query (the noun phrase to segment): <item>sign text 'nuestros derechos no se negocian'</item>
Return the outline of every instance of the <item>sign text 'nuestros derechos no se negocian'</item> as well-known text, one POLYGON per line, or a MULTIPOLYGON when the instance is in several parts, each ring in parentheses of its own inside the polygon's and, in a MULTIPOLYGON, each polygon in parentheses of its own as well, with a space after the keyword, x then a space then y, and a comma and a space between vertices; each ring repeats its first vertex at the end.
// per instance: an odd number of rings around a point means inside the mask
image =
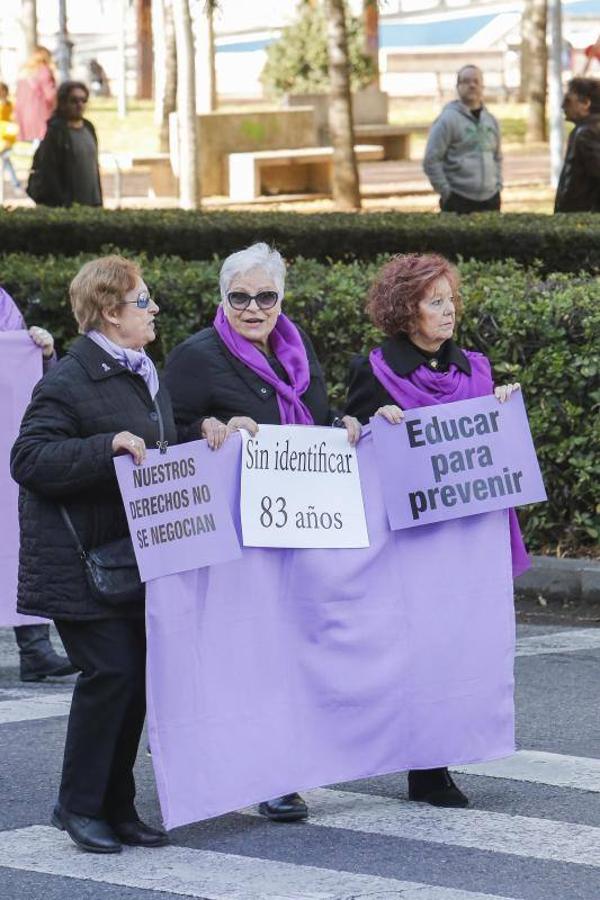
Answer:
POLYGON ((239 558, 241 551, 228 504, 220 486, 218 454, 210 450, 205 441, 196 441, 169 448, 166 454, 150 449, 143 464, 136 467, 129 455, 116 457, 114 462, 141 578, 145 581, 162 576, 239 558))
POLYGON ((345 429, 308 426, 283 426, 261 425, 255 437, 242 431, 241 498, 241 514, 243 541, 245 546, 316 548, 355 548, 369 545, 355 449, 349 444, 345 429))
POLYGON ((546 495, 528 423, 522 395, 518 392, 502 404, 493 396, 407 410, 402 424, 390 425, 379 415, 370 420, 389 522, 392 529, 406 528, 546 500, 546 495))

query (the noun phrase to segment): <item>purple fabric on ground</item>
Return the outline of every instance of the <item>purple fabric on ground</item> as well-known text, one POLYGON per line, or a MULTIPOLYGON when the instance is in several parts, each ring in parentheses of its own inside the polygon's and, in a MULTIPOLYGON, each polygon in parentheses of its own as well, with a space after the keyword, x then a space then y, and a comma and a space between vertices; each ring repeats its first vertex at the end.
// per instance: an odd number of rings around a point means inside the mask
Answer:
POLYGON ((30 616, 21 615, 16 612, 16 601, 19 543, 18 508, 18 487, 10 475, 10 452, 18 433, 22 417, 31 396, 32 389, 42 375, 42 354, 25 331, 18 329, 18 324, 15 329, 0 333, 0 402, 2 406, 2 427, 0 433, 0 626, 13 626, 34 624, 45 620, 30 616))
MULTIPOLYGON (((508 518, 505 510, 404 531, 390 532, 369 432, 357 446, 371 547, 358 550, 285 550, 245 548, 239 561, 158 579, 147 584, 148 716, 153 758, 163 817, 168 828, 217 815, 288 792, 395 771, 480 761, 508 755, 514 751, 513 665, 514 621, 508 518)), ((234 435, 222 448, 222 477, 238 527, 240 438, 234 435)))

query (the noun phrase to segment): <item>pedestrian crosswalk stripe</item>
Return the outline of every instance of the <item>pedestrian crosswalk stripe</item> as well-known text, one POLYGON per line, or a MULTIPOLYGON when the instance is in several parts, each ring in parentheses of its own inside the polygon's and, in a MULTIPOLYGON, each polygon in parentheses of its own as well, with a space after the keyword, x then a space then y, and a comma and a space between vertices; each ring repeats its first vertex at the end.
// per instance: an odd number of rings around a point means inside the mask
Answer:
POLYGON ((0 866, 8 868, 209 900, 374 900, 459 900, 511 900, 507 897, 363 874, 175 846, 149 850, 125 847, 122 854, 106 856, 79 852, 65 834, 44 826, 32 826, 0 833, 0 866))
MULTIPOLYGON (((536 859, 600 867, 600 828, 546 819, 469 809, 442 809, 381 796, 326 789, 318 789, 305 794, 311 813, 311 822, 314 826, 335 828, 425 842, 507 854, 536 859)), ((246 809, 245 814, 256 815, 256 809, 246 809)))
POLYGON ((504 759, 453 768, 456 772, 535 783, 592 792, 600 792, 600 759, 564 755, 532 750, 521 750, 512 756, 504 759))
POLYGON ((589 629, 575 629, 549 633, 541 635, 526 636, 517 639, 516 646, 516 656, 527 656, 600 649, 600 629, 589 629))
POLYGON ((68 715, 71 702, 71 692, 66 692, 48 694, 41 693, 37 696, 0 701, 0 725, 11 723, 55 717, 68 715))

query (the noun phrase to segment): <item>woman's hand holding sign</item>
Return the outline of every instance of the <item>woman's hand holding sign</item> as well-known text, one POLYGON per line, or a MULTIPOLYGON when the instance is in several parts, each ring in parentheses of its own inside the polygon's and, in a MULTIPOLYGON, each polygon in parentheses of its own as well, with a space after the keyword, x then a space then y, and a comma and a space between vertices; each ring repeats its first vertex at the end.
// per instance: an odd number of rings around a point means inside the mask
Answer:
POLYGON ((404 418, 404 412, 398 405, 390 404, 381 407, 375 411, 375 415, 379 415, 386 419, 392 425, 400 423, 404 418))
POLYGON ((494 387, 494 395, 500 403, 506 402, 514 392, 520 390, 520 383, 515 383, 494 387))
POLYGON ((242 429, 247 431, 251 436, 255 436, 258 433, 259 427, 255 420, 248 416, 235 416, 230 419, 227 424, 227 429, 228 435, 234 432, 242 429))
POLYGON ((207 417, 202 421, 201 430, 202 437, 206 439, 209 447, 213 450, 219 449, 223 444, 228 435, 227 426, 223 423, 214 417, 207 417))
POLYGON ((127 452, 132 456, 136 465, 140 465, 144 460, 146 456, 146 446, 144 440, 128 431, 124 431, 116 434, 112 441, 112 450, 115 455, 122 452, 127 452))

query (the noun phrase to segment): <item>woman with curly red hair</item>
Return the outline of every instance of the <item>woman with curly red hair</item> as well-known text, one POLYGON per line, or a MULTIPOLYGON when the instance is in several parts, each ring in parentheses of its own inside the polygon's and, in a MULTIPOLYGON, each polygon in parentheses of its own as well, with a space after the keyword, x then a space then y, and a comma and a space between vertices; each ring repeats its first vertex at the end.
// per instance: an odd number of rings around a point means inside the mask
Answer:
MULTIPOLYGON (((457 270, 448 260, 437 254, 410 254, 395 257, 381 269, 368 295, 367 308, 370 319, 386 336, 380 347, 373 350, 368 357, 356 357, 352 365, 346 412, 366 424, 373 415, 381 415, 393 425, 402 422, 405 409, 463 400, 494 393, 500 402, 505 402, 520 385, 514 384, 494 387, 489 360, 481 353, 461 349, 453 339, 457 317, 462 311, 457 270)), ((446 767, 412 770, 408 773, 409 799, 446 807, 465 807, 469 800, 454 782, 446 767)), ((515 513, 511 510, 510 515, 513 573, 517 574, 529 566, 515 513)))

